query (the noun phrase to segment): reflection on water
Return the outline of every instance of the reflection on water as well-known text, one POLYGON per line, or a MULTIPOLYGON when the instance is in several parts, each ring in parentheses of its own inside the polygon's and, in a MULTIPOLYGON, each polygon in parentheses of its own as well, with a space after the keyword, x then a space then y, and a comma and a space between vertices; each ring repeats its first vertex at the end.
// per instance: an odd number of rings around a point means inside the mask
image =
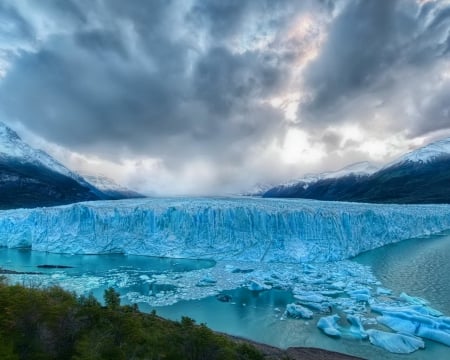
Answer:
POLYGON ((450 316, 450 234, 442 235, 419 239, 413 239, 390 245, 359 255, 354 260, 363 264, 370 265, 375 275, 385 286, 394 290, 406 292, 427 299, 435 308, 450 316))
POLYGON ((147 271, 156 273, 161 272, 184 272, 206 268, 214 266, 215 262, 210 260, 201 260, 179 259, 163 258, 117 254, 99 255, 80 255, 56 254, 34 251, 27 249, 14 249, 0 248, 0 268, 11 269, 16 271, 31 272, 54 273, 56 269, 48 269, 38 268, 39 265, 58 265, 69 266, 73 268, 63 269, 65 273, 73 275, 79 275, 89 273, 97 275, 113 269, 121 268, 125 270, 130 269, 137 271, 147 271))

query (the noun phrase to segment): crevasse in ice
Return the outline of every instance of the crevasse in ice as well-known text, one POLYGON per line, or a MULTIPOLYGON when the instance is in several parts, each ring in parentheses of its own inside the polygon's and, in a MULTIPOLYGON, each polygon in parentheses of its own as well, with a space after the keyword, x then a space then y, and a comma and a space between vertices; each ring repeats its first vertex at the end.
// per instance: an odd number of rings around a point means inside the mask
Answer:
POLYGON ((30 247, 35 250, 72 254, 118 253, 173 257, 289 262, 318 261, 332 261, 344 259, 389 243, 442 231, 450 228, 450 205, 384 205, 326 202, 306 200, 291 200, 247 198, 162 198, 118 201, 104 201, 80 203, 57 207, 0 211, 0 246, 13 247, 30 247))

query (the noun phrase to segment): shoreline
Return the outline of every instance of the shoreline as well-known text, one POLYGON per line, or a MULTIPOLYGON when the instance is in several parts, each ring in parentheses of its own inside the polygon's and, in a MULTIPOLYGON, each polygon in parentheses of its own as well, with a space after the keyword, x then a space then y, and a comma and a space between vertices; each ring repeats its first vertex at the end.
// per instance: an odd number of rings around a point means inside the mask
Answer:
MULTIPOLYGON (((297 360, 363 360, 365 359, 345 354, 318 348, 300 347, 292 347, 285 349, 277 348, 277 347, 261 343, 248 339, 236 336, 221 332, 213 331, 216 333, 224 336, 237 343, 245 343, 253 346, 261 352, 265 359, 274 360, 284 360, 288 359, 297 360)), ((0 275, 16 274, 37 275, 41 275, 44 273, 38 272, 25 272, 6 269, 0 267, 0 275)), ((164 318, 159 316, 163 320, 169 320, 164 318)))
POLYGON ((225 336, 237 343, 246 343, 253 346, 262 353, 265 359, 272 360, 285 360, 289 359, 294 360, 364 360, 363 358, 318 348, 302 347, 290 347, 286 349, 282 349, 269 345, 257 342, 251 340, 221 332, 215 332, 225 336))

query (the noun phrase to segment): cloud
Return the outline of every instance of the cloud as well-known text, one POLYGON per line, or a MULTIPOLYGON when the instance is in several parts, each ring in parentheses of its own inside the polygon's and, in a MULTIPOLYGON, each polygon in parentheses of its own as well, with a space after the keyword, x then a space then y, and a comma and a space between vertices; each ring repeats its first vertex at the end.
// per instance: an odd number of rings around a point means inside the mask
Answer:
POLYGON ((408 99, 402 98, 401 102, 414 99, 414 92, 428 92, 439 98, 444 96, 446 90, 441 86, 431 86, 427 80, 441 73, 449 61, 445 55, 446 43, 450 29, 450 7, 444 1, 428 2, 420 5, 410 1, 350 1, 330 24, 327 39, 319 55, 305 70, 304 80, 311 96, 299 108, 299 115, 305 126, 322 127, 332 123, 345 122, 351 119, 370 126, 374 114, 382 112, 391 118, 392 130, 396 130, 399 122, 413 133, 416 128, 440 128, 444 121, 435 121, 428 118, 429 113, 425 111, 422 117, 409 122, 407 113, 403 112, 391 101, 392 97, 397 98, 398 94, 408 95, 408 99), (415 89, 406 94, 404 89, 415 89), (421 79, 422 83, 418 82, 417 78, 421 79), (429 126, 423 126, 426 122, 429 126))
POLYGON ((65 156, 69 164, 89 163, 89 159, 104 159, 104 168, 112 173, 120 168, 129 175, 127 181, 149 190, 177 188, 176 192, 221 192, 242 189, 254 182, 274 181, 308 172, 343 165, 370 155, 361 144, 365 141, 377 142, 380 138, 392 139, 393 149, 404 149, 414 137, 449 127, 446 95, 449 90, 448 65, 449 37, 448 5, 443 1, 419 3, 403 0, 251 1, 190 0, 152 1, 137 0, 19 1, 5 0, 0 6, 0 105, 2 119, 20 123, 30 132, 44 139, 50 149, 60 146, 78 156, 65 156), (365 135, 358 139, 349 138, 350 124, 357 125, 365 135), (304 153, 309 145, 317 155, 315 161, 306 161, 298 152, 304 153), (195 173, 203 179, 195 182, 195 173))

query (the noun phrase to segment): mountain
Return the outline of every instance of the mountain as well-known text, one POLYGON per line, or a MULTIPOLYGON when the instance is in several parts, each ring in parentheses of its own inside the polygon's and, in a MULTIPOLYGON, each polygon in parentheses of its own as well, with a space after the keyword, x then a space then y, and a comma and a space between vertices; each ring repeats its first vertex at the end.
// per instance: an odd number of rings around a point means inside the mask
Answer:
POLYGON ((264 197, 303 198, 323 200, 384 203, 450 203, 450 137, 433 143, 409 153, 377 170, 370 166, 368 172, 346 171, 354 166, 358 169, 359 163, 340 171, 314 177, 308 177, 295 182, 276 186, 264 193, 264 197))
POLYGON ((103 175, 91 175, 83 174, 83 177, 91 184, 108 196, 109 199, 114 200, 132 198, 142 198, 146 196, 127 188, 117 183, 113 180, 103 175))
POLYGON ((346 167, 337 171, 320 173, 321 174, 309 174, 302 178, 290 181, 276 186, 266 191, 263 195, 265 197, 296 197, 327 200, 339 200, 343 193, 351 187, 367 178, 380 168, 368 162, 359 162, 346 167))
POLYGON ((79 175, 69 170, 46 153, 31 147, 22 140, 12 129, 0 122, 0 209, 24 207, 51 206, 81 201, 107 199, 106 195, 85 180, 79 175))

